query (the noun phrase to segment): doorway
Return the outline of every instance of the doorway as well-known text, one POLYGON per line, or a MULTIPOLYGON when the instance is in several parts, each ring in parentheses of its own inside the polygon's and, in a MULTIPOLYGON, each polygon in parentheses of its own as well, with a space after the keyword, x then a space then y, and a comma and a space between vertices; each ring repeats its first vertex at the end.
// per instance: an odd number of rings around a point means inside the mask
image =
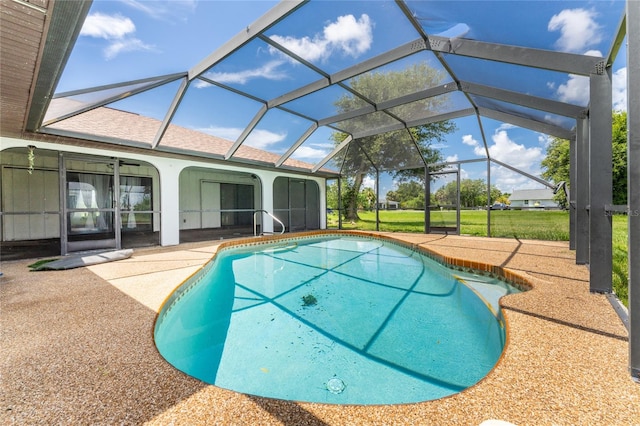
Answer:
POLYGON ((455 189, 455 191, 443 191, 435 196, 432 192, 429 197, 430 201, 427 211, 427 233, 442 233, 446 234, 459 235, 460 231, 460 172, 459 167, 454 170, 446 170, 430 173, 430 177, 434 177, 441 179, 445 182, 455 182, 455 185, 448 186, 447 188, 455 189))
POLYGON ((62 191, 63 204, 61 250, 63 255, 74 252, 104 249, 121 249, 120 228, 120 218, 117 212, 117 201, 119 197, 119 162, 111 160, 91 160, 68 157, 64 157, 61 172, 61 176, 63 180, 62 191))
POLYGON ((279 177, 274 180, 273 189, 273 194, 274 215, 283 222, 287 231, 291 232, 320 229, 320 207, 319 188, 316 182, 310 180, 279 177))

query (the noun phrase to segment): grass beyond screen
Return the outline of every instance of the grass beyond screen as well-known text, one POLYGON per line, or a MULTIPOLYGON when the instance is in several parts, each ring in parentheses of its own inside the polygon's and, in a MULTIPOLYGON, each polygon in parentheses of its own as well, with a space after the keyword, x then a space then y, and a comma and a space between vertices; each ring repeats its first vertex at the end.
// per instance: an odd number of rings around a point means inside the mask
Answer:
MULTIPOLYGON (((491 237, 498 237, 560 241, 569 241, 569 213, 565 211, 496 210, 491 212, 491 237)), ((627 216, 615 214, 612 218, 613 226, 613 288, 619 299, 628 307, 628 247, 627 216)), ((424 232, 424 212, 415 210, 380 210, 379 215, 380 219, 379 230, 393 232, 409 232, 420 233, 424 232)), ((487 210, 462 210, 460 214, 460 235, 487 236, 487 210)), ((359 211, 360 220, 356 222, 343 221, 342 229, 376 230, 376 211, 359 211)), ((433 226, 456 226, 456 211, 432 211, 431 222, 433 226)), ((332 228, 338 227, 338 216, 336 211, 327 215, 327 227, 332 228)))

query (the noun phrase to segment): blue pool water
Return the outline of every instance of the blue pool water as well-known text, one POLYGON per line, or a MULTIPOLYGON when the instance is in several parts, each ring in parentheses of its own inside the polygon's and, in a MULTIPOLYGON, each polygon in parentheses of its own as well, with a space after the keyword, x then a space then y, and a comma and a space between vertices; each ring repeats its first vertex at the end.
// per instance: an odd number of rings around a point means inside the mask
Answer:
POLYGON ((281 399, 339 404, 396 404, 436 399, 456 393, 478 382, 494 367, 504 348, 505 330, 498 304, 500 296, 519 291, 500 280, 454 271, 417 252, 386 241, 348 236, 330 236, 224 250, 201 272, 180 287, 165 304, 156 323, 155 342, 163 357, 181 371, 213 385, 245 393, 281 399))

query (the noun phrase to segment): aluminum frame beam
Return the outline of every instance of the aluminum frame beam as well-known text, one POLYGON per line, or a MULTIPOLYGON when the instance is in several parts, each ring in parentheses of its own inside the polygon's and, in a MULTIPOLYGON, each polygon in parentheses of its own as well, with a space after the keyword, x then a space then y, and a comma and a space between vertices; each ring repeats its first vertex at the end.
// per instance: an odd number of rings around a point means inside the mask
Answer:
MULTIPOLYGON (((577 186, 576 180, 577 172, 576 173, 577 165, 577 142, 578 134, 569 141, 569 186, 570 190, 568 195, 567 204, 569 212, 569 246, 570 250, 576 250, 576 216, 575 189, 577 186)), ((578 129, 576 129, 577 133, 578 133, 578 129)))
POLYGON ((486 165, 487 181, 487 237, 491 237, 491 207, 490 209, 491 204, 491 158, 488 156, 486 165))
POLYGON ((628 31, 627 20, 626 21, 628 12, 625 8, 625 11, 622 16, 619 23, 615 38, 606 57, 607 59, 607 66, 611 66, 616 58, 618 54, 620 48, 628 31))
POLYGON ((89 139, 85 133, 78 132, 49 127, 44 127, 39 130, 39 133, 77 139, 84 139, 97 142, 101 142, 113 145, 141 148, 149 149, 150 145, 151 144, 142 142, 97 135, 92 135, 89 139))
POLYGON ((177 110, 177 107, 180 103, 186 93, 186 91, 190 84, 190 82, 185 76, 178 89, 174 97, 160 126, 152 143, 152 149, 154 149, 158 146, 168 127, 171 121, 177 110))
MULTIPOLYGON (((463 164, 469 163, 484 162, 486 161, 486 157, 482 157, 484 158, 471 159, 467 160, 459 160, 452 162, 445 162, 433 163, 427 164, 431 168, 437 168, 443 166, 447 166, 463 164)), ((452 171, 443 171, 443 173, 449 173, 452 171)), ((432 173, 430 174, 436 174, 436 172, 432 173)))
POLYGON ((489 108, 482 107, 478 109, 478 113, 482 116, 529 129, 553 136, 563 139, 570 139, 574 136, 574 131, 567 130, 561 127, 546 123, 541 122, 507 113, 501 111, 497 111, 489 108))
POLYGON ((640 197, 640 2, 627 0, 626 4, 627 52, 627 120, 628 138, 627 142, 628 216, 628 262, 629 326, 629 371, 631 376, 635 381, 640 383, 640 261, 640 197))
POLYGON ((400 46, 350 67, 332 74, 330 78, 332 83, 340 82, 351 78, 368 71, 375 69, 418 52, 426 49, 426 45, 423 40, 420 38, 410 42, 406 43, 400 46))
POLYGON ((590 94, 591 98, 589 124, 589 244, 589 254, 590 292, 612 293, 612 219, 606 210, 606 206, 612 204, 612 115, 611 111, 612 99, 612 82, 611 69, 607 68, 598 73, 593 73, 590 77, 590 94))
POLYGON ((455 111, 437 115, 426 117, 422 119, 412 120, 406 122, 406 127, 409 128, 436 122, 444 121, 473 115, 477 112, 472 108, 468 108, 455 111))
POLYGON ((347 120, 359 117, 376 112, 376 108, 372 105, 370 105, 354 110, 345 112, 337 115, 318 120, 319 126, 324 126, 341 122, 347 120))
POLYGON ((575 197, 576 223, 576 264, 587 264, 589 259, 589 171, 589 121, 586 117, 577 120, 576 139, 576 156, 575 185, 571 187, 571 192, 575 197))
POLYGON ((99 101, 88 104, 76 109, 71 112, 60 115, 43 123, 42 126, 47 126, 66 119, 83 113, 109 104, 161 86, 186 77, 186 73, 176 73, 168 75, 148 78, 120 83, 101 86, 91 88, 60 93, 53 96, 52 100, 107 90, 139 84, 150 83, 133 90, 127 90, 124 92, 113 95, 99 101))
POLYGON ((323 78, 308 84, 297 89, 272 99, 267 102, 267 104, 270 108, 279 106, 291 101, 305 96, 330 86, 330 82, 328 78, 323 78))
POLYGON ((386 110, 398 106, 442 95, 459 90, 455 83, 449 82, 450 83, 445 83, 435 87, 416 92, 396 98, 381 102, 376 105, 378 110, 386 110))
POLYGON ((542 179, 530 174, 523 171, 513 166, 507 164, 495 159, 489 158, 490 161, 498 165, 520 174, 545 186, 551 189, 555 189, 556 186, 542 179))
POLYGON ((588 76, 603 59, 595 57, 530 48, 501 44, 485 42, 461 38, 450 38, 425 34, 422 26, 416 19, 414 14, 402 0, 396 0, 396 3, 417 31, 425 37, 424 47, 420 46, 419 42, 415 42, 415 50, 424 48, 441 53, 448 53, 501 62, 505 62, 525 66, 588 76))
POLYGON ((245 31, 239 33, 212 53, 199 63, 189 70, 188 75, 189 80, 192 80, 206 71, 210 68, 230 55, 264 31, 278 22, 310 0, 289 0, 280 2, 254 22, 246 27, 245 31))
MULTIPOLYGON (((380 103, 376 105, 372 105, 364 107, 351 111, 325 118, 318 121, 319 126, 327 125, 358 117, 375 112, 384 110, 409 103, 452 92, 457 90, 456 84, 448 83, 436 87, 417 92, 380 103)), ((430 117, 413 121, 422 122, 430 117)))
POLYGON ((339 145, 335 147, 333 151, 331 152, 313 167, 312 171, 314 173, 320 169, 332 158, 354 139, 352 135, 348 135, 339 145))
POLYGON ((552 113, 568 117, 577 118, 585 113, 585 108, 580 106, 565 103, 515 92, 493 87, 464 81, 460 81, 460 86, 461 90, 466 93, 485 97, 514 104, 521 106, 552 113))
POLYGON ((279 158, 275 164, 276 167, 280 167, 293 153, 294 151, 308 139, 315 130, 319 127, 317 123, 313 123, 297 141, 279 158))
POLYGON ((265 104, 259 110, 251 121, 245 128, 241 134, 228 151, 225 155, 225 159, 230 159, 233 155, 240 147, 244 142, 248 136, 253 130, 268 111, 267 105, 265 104))
POLYGON ((598 64, 604 61, 604 58, 598 57, 552 51, 471 40, 462 38, 453 39, 437 36, 428 36, 429 50, 450 54, 454 54, 488 60, 542 69, 586 76, 593 72, 598 64))
POLYGON ((350 67, 324 77, 316 81, 270 100, 268 103, 269 107, 275 107, 307 95, 314 92, 372 70, 415 53, 420 50, 425 50, 426 46, 421 38, 414 41, 410 42, 350 67), (415 46, 419 46, 418 50, 415 46))

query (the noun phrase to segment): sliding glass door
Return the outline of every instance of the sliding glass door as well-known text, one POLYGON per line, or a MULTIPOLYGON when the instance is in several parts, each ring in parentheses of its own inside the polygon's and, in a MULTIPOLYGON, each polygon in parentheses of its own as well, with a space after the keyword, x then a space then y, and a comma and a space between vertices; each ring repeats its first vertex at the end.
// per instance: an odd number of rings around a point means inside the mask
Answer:
POLYGON ((119 225, 120 219, 116 212, 116 204, 118 183, 117 162, 97 162, 77 161, 70 159, 65 159, 64 175, 65 183, 63 188, 65 204, 64 227, 66 231, 64 235, 62 247, 64 253, 100 249, 120 248, 120 240, 119 225))

